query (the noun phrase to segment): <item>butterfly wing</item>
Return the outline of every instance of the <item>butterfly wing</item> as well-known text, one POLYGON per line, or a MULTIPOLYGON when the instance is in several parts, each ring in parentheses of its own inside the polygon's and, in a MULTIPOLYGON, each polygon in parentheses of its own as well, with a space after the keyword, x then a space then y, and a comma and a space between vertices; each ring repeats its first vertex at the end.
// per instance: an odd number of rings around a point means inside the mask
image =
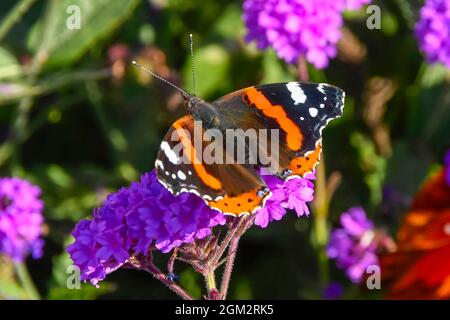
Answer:
POLYGON ((224 161, 209 164, 203 157, 206 148, 219 150, 222 145, 213 145, 215 140, 204 139, 205 132, 200 124, 195 122, 193 117, 189 115, 181 118, 172 125, 161 144, 155 164, 158 180, 174 195, 184 192, 194 193, 203 198, 209 206, 226 214, 237 215, 251 213, 263 205, 265 200, 270 194, 263 181, 253 168, 235 163, 228 164, 224 161), (194 142, 199 141, 199 146, 194 142))
POLYGON ((234 92, 219 99, 213 103, 219 111, 222 117, 221 121, 224 128, 240 128, 244 130, 265 128, 279 130, 279 147, 276 160, 273 156, 272 163, 276 163, 277 173, 281 178, 289 178, 295 176, 303 176, 314 169, 320 158, 322 130, 330 121, 342 115, 344 105, 345 93, 340 89, 331 85, 310 83, 288 82, 254 86, 234 92))

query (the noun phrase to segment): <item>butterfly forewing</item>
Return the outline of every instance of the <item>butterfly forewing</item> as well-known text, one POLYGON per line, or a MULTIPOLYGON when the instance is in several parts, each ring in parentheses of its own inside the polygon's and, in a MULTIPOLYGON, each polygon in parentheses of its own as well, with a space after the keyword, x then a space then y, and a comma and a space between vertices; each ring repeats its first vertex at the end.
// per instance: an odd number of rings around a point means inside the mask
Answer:
MULTIPOLYGON (((330 121, 342 115, 345 93, 340 89, 331 85, 310 83, 288 82, 262 85, 251 87, 234 92, 221 98, 214 102, 221 115, 224 128, 259 129, 278 130, 279 136, 278 152, 271 152, 272 162, 277 169, 275 173, 284 178, 303 176, 314 169, 320 158, 322 130, 330 121)), ((271 140, 265 145, 271 145, 271 140)))

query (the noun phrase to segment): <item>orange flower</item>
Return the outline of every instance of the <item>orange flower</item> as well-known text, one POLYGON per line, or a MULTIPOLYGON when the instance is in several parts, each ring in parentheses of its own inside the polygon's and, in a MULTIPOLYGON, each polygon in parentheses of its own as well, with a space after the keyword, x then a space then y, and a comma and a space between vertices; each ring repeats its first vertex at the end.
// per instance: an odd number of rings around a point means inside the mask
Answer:
POLYGON ((387 284, 387 299, 450 299, 450 187, 446 182, 444 169, 442 170, 427 181, 416 196, 411 209, 406 215, 397 235, 398 250, 394 252, 386 254, 380 257, 382 270, 383 283, 387 284))

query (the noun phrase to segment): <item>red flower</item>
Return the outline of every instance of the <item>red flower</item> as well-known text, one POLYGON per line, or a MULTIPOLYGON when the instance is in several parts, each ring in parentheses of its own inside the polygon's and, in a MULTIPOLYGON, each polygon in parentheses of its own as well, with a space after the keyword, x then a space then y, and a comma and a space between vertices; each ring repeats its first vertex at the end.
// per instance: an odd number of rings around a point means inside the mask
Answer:
POLYGON ((450 187, 446 182, 444 170, 440 172, 429 179, 418 193, 410 210, 406 215, 397 235, 398 241, 398 251, 382 256, 381 261, 383 282, 388 284, 387 295, 388 299, 450 299, 450 187))

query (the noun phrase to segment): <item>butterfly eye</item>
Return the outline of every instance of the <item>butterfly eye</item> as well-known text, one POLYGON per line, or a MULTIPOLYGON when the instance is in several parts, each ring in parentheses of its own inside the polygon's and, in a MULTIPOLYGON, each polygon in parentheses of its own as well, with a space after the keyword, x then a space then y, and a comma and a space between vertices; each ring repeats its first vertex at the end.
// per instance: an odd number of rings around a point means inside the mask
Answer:
POLYGON ((219 126, 220 124, 220 119, 218 117, 214 116, 212 120, 213 121, 211 121, 214 126, 219 126))
POLYGON ((187 94, 189 93, 183 92, 181 93, 183 97, 186 101, 186 102, 190 102, 189 101, 191 97, 191 95, 187 94))

